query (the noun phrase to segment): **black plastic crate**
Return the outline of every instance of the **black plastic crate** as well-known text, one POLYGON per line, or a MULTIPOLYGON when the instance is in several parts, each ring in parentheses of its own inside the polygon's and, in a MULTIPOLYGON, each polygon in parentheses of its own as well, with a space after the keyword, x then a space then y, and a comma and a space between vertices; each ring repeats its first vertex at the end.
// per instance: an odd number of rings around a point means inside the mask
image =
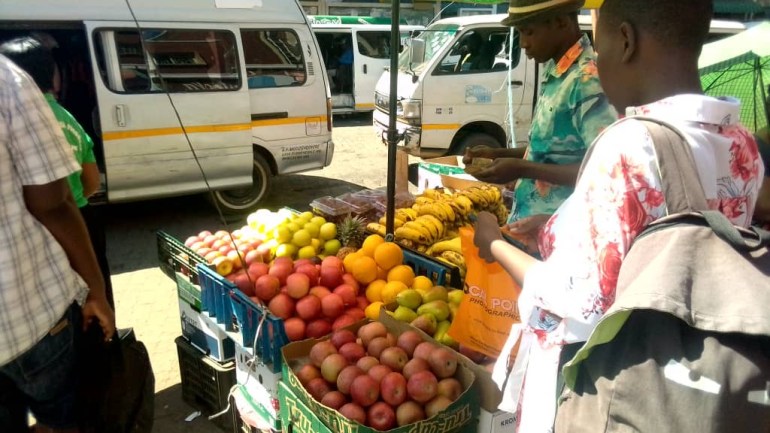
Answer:
MULTIPOLYGON (((177 337, 175 341, 177 347, 183 400, 191 406, 199 410, 206 416, 220 412, 228 406, 230 390, 236 384, 235 367, 235 362, 219 363, 199 351, 182 337, 177 337)), ((222 429, 228 432, 233 431, 233 413, 235 409, 231 406, 228 412, 213 419, 212 422, 222 429)))
POLYGON ((172 280, 177 280, 177 272, 188 277, 193 284, 198 285, 198 273, 196 266, 199 264, 212 268, 207 262, 195 252, 174 237, 163 231, 157 231, 157 250, 160 269, 172 280))
POLYGON ((460 275, 460 270, 456 267, 439 261, 434 258, 410 249, 400 245, 404 253, 403 263, 409 265, 414 271, 416 275, 426 276, 436 283, 434 284, 461 289, 463 288, 463 280, 460 275))

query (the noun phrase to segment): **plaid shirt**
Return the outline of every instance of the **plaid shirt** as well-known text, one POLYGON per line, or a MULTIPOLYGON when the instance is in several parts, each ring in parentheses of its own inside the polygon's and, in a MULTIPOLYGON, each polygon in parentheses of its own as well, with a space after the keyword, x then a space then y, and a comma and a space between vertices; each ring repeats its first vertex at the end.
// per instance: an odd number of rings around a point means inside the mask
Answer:
POLYGON ((47 102, 30 77, 5 57, 0 56, 0 163, 0 219, 4 223, 0 233, 0 366, 6 364, 35 345, 61 318, 73 301, 83 302, 88 290, 86 284, 71 267, 65 252, 51 234, 27 209, 23 196, 23 185, 43 185, 63 178, 80 169, 73 157, 72 148, 67 142, 47 102))

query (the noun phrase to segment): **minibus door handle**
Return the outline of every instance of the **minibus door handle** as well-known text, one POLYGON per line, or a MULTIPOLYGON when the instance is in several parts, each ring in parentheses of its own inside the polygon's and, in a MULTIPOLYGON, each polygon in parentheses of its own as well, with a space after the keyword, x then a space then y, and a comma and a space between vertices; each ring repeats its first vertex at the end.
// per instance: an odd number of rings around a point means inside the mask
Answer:
POLYGON ((366 74, 367 74, 367 66, 365 63, 363 66, 363 73, 366 74))
POLYGON ((122 104, 115 105, 116 122, 119 127, 126 127, 127 122, 126 121, 126 110, 127 110, 126 106, 122 104))
POLYGON ((515 88, 517 88, 523 86, 523 82, 520 80, 514 80, 510 82, 510 85, 515 88))

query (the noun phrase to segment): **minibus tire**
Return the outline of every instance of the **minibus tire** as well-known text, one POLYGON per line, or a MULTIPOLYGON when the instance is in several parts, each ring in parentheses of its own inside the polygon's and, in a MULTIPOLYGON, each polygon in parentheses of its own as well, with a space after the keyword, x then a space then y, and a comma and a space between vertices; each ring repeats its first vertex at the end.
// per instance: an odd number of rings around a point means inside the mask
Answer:
POLYGON ((455 144, 450 150, 449 155, 463 155, 467 149, 482 145, 494 148, 502 148, 503 146, 492 136, 486 133, 474 132, 468 134, 455 144))
POLYGON ((268 162, 259 154, 255 152, 253 166, 253 184, 249 187, 239 188, 228 190, 219 190, 215 191, 209 196, 215 201, 215 205, 219 207, 222 213, 231 215, 244 214, 254 210, 261 200, 266 197, 269 191, 272 178, 272 174, 268 162))

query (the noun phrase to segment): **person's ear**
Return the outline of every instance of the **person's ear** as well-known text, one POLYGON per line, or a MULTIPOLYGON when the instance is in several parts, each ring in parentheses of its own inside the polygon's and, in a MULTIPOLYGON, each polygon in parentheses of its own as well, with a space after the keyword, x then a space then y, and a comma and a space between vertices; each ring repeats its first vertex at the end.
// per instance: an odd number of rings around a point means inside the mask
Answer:
POLYGON ((637 49, 637 36, 633 25, 627 22, 623 22, 620 26, 620 33, 622 44, 623 54, 621 58, 621 63, 629 63, 636 53, 637 49))

